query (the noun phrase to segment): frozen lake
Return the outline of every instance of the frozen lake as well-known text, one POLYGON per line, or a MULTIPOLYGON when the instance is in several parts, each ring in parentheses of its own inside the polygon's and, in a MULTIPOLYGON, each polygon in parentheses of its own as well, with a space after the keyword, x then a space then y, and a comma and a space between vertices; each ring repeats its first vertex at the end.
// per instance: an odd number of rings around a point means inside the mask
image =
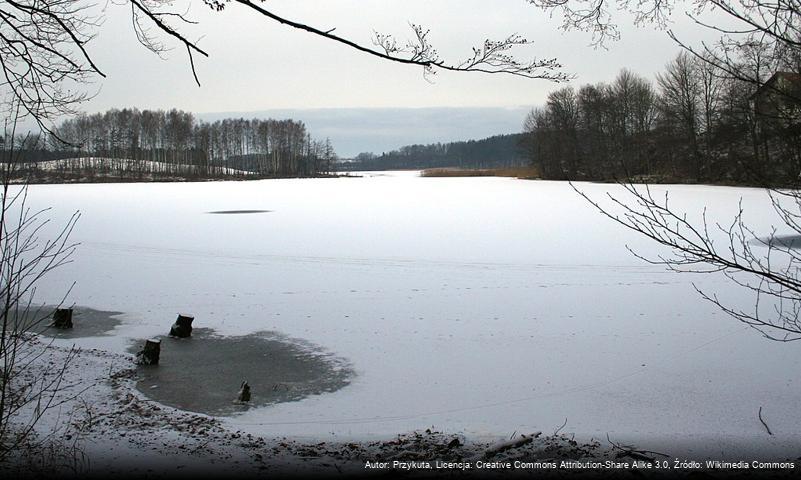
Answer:
MULTIPOLYGON (((655 246, 598 214, 565 183, 497 178, 421 178, 414 172, 380 172, 359 178, 270 180, 242 182, 54 185, 31 186, 31 205, 52 206, 55 223, 79 209, 82 214, 72 238, 81 243, 72 263, 53 272, 39 288, 40 301, 56 302, 74 280, 69 302, 125 314, 115 336, 80 339, 78 345, 124 351, 131 340, 165 333, 177 312, 193 312, 196 327, 208 327, 225 336, 268 331, 313 343, 350 362, 356 374, 349 386, 335 392, 253 410, 225 420, 234 427, 268 436, 360 438, 383 437, 427 427, 479 436, 556 429, 567 419, 566 431, 585 437, 639 442, 643 447, 730 452, 738 448, 797 451, 801 422, 797 409, 801 398, 801 345, 770 342, 700 299, 691 283, 747 307, 754 299, 719 276, 671 273, 633 257, 624 245, 643 253, 655 253, 655 246), (757 417, 759 406, 776 436, 768 437, 757 417)), ((742 197, 748 222, 768 234, 771 208, 762 189, 670 185, 672 202, 697 214, 708 205, 710 218, 730 219, 742 197)), ((579 184, 596 197, 614 186, 579 184)))

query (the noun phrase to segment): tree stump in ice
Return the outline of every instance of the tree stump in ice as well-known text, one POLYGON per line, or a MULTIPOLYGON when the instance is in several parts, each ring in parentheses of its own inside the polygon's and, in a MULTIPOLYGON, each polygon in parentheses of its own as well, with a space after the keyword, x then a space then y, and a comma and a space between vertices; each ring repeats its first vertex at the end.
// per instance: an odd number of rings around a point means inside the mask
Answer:
POLYGON ((179 314, 177 320, 172 326, 170 332, 170 336, 173 336, 183 338, 190 337, 192 330, 192 324, 194 317, 190 315, 179 314))
POLYGON ((251 398, 251 394, 249 385, 247 381, 243 381, 240 389, 237 396, 236 403, 245 403, 249 402, 251 398))
POLYGON ((69 329, 73 328, 72 315, 73 311, 72 308, 64 309, 59 308, 54 312, 53 316, 53 320, 52 327, 60 329, 69 329))
POLYGON ((141 365, 156 365, 159 363, 160 349, 160 340, 154 339, 145 340, 146 342, 143 349, 137 354, 137 363, 141 365))

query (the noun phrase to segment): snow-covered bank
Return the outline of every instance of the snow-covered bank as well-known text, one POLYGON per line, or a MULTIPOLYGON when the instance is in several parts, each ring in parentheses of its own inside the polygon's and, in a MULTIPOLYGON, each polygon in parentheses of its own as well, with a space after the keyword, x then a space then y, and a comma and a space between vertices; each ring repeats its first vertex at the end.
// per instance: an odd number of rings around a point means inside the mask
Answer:
MULTIPOLYGON (((64 387, 54 398, 59 407, 49 410, 35 427, 40 437, 51 436, 53 441, 41 447, 19 449, 6 464, 0 464, 0 473, 21 478, 44 476, 113 476, 155 478, 185 476, 206 478, 213 475, 240 476, 283 474, 313 474, 329 476, 348 474, 368 475, 407 470, 403 465, 386 466, 394 462, 438 465, 443 461, 442 471, 469 473, 476 468, 464 462, 513 462, 519 458, 549 460, 584 458, 600 462, 619 458, 620 451, 602 447, 598 442, 580 443, 565 435, 537 436, 514 435, 519 442, 512 445, 478 442, 458 434, 449 434, 430 430, 400 434, 383 441, 361 442, 321 441, 310 443, 288 438, 272 438, 226 428, 215 418, 166 407, 149 400, 134 388, 137 372, 132 355, 114 354, 95 349, 74 351, 69 348, 49 346, 28 372, 34 377, 49 364, 60 364, 71 358, 63 380, 64 387), (365 467, 369 463, 383 463, 382 467, 365 467), (450 466, 459 462, 463 467, 450 466)), ((27 348, 40 349, 44 344, 35 338, 27 343, 27 348)), ((31 411, 22 411, 19 418, 24 419, 31 411)))
MULTIPOLYGON (((36 427, 40 437, 51 435, 52 443, 20 449, 5 463, 0 464, 0 473, 16 478, 106 478, 110 476, 128 478, 190 478, 245 477, 262 478, 266 475, 339 477, 343 475, 382 478, 392 473, 428 477, 445 475, 456 476, 550 478, 576 477, 583 478, 608 477, 610 473, 640 478, 645 473, 683 477, 701 471, 719 476, 751 477, 751 472, 762 478, 795 478, 798 459, 770 456, 770 461, 758 460, 753 451, 743 451, 739 462, 711 461, 724 458, 713 451, 709 458, 675 456, 624 444, 610 440, 584 439, 561 432, 564 425, 551 432, 514 432, 510 437, 474 438, 459 432, 444 432, 431 428, 389 436, 380 440, 348 441, 332 438, 310 442, 295 438, 262 436, 228 428, 216 418, 169 408, 149 400, 133 387, 137 374, 132 355, 111 354, 100 350, 77 350, 52 346, 31 366, 30 375, 52 363, 60 364, 71 356, 71 362, 64 378, 65 386, 56 398, 59 408, 48 411, 36 427)), ((38 349, 42 345, 36 338, 27 346, 38 349)))
MULTIPOLYGON (((75 280, 71 302, 125 313, 113 336, 78 340, 80 346, 124 352, 131 340, 163 334, 179 311, 191 311, 198 325, 225 335, 244 335, 267 330, 310 341, 350 361, 357 374, 350 386, 340 390, 220 419, 222 426, 260 436, 288 436, 299 441, 380 439, 430 426, 476 438, 508 436, 517 431, 551 431, 568 419, 566 430, 582 438, 613 439, 656 449, 679 445, 693 455, 700 445, 725 453, 755 447, 780 455, 796 453, 801 442, 801 418, 796 413, 801 387, 795 375, 801 363, 798 346, 767 341, 700 299, 691 286, 693 281, 738 305, 750 305, 753 300, 720 277, 672 274, 637 260, 625 248, 625 243, 641 252, 655 252, 653 245, 601 217, 565 183, 492 178, 421 178, 407 172, 348 179, 312 179, 188 184, 46 185, 31 187, 31 203, 53 207, 54 218, 83 212, 73 238, 82 243, 72 263, 55 271, 39 289, 58 297, 75 280), (207 215, 206 211, 271 210, 265 215, 207 215), (768 436, 756 415, 760 406, 775 435, 768 436)), ((769 232, 771 205, 762 190, 703 186, 658 186, 656 195, 669 187, 674 204, 697 214, 707 205, 710 218, 730 219, 743 196, 747 219, 757 231, 769 232)), ((598 195, 615 186, 583 184, 582 188, 598 195)))

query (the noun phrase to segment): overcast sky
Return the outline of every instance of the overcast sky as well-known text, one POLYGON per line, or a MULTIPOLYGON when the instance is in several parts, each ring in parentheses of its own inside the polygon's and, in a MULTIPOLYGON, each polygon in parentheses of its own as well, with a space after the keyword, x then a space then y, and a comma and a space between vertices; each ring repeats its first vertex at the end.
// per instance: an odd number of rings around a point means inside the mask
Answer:
MULTIPOLYGON (((240 5, 228 4, 224 12, 213 12, 200 1, 194 1, 187 15, 199 22, 182 30, 210 54, 210 58, 195 58, 202 87, 195 86, 185 50, 177 47, 161 59, 139 46, 132 28, 129 8, 110 3, 105 6, 105 22, 88 49, 107 77, 93 86, 97 96, 83 107, 88 113, 123 107, 184 109, 212 119, 214 112, 236 112, 237 116, 253 116, 252 112, 276 111, 304 116, 315 137, 331 136, 339 155, 349 156, 364 150, 383 151, 406 143, 455 140, 518 131, 528 108, 543 103, 549 91, 561 86, 550 82, 502 75, 441 72, 430 82, 423 77, 421 68, 382 61, 349 48, 276 23, 240 5), (330 109, 347 109, 363 124, 349 131, 346 112, 335 113, 330 109), (414 122, 414 112, 400 112, 401 107, 431 113, 414 122), (473 107, 475 116, 457 114, 456 108, 473 107), (452 124, 430 125, 431 118, 452 124), (397 120, 398 132, 393 132, 393 118, 397 120), (379 124, 380 128, 364 130, 372 124, 379 124)), ((558 57, 567 72, 578 75, 574 85, 611 80, 623 66, 652 78, 679 50, 665 33, 651 28, 633 28, 629 17, 621 15, 623 38, 605 50, 588 47, 591 38, 587 33, 559 31, 559 21, 521 0, 480 1, 476 0, 272 0, 263 4, 277 13, 324 29, 336 28, 337 34, 370 46, 373 31, 396 34, 401 40, 410 36, 409 21, 431 28, 430 38, 444 59, 460 60, 486 38, 500 38, 516 32, 536 43, 516 51, 519 58, 558 57)), ((677 8, 674 29, 687 41, 714 38, 692 26, 677 8)))

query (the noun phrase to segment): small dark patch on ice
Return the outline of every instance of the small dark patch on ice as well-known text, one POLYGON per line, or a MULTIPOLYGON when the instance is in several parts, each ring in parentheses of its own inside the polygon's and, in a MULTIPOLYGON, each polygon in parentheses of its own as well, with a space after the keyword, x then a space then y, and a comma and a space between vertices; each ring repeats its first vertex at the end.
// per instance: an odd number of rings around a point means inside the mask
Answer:
MULTIPOLYGON (((20 320, 23 324, 27 323, 29 331, 53 338, 61 338, 70 339, 111 335, 113 330, 123 322, 118 318, 124 312, 98 310, 87 307, 73 306, 73 328, 67 329, 59 329, 51 326, 53 321, 52 314, 58 307, 51 305, 46 305, 35 311, 30 312, 20 320)), ((63 306, 59 308, 68 308, 63 306)))
MULTIPOLYGON (((220 336, 206 328, 194 328, 192 338, 179 339, 162 336, 159 366, 139 366, 139 379, 136 385, 139 391, 157 402, 185 410, 212 415, 230 415, 255 407, 298 400, 312 395, 335 391, 349 384, 354 372, 346 360, 325 352, 318 346, 271 332, 261 332, 244 336, 220 336), (237 393, 243 381, 247 381, 251 389, 250 404, 236 404, 237 393)), ((134 354, 145 340, 134 342, 129 350, 134 354)))
POLYGON ((766 246, 772 247, 795 249, 801 249, 801 235, 797 234, 791 234, 787 235, 776 235, 769 237, 754 239, 749 242, 753 245, 766 246))
POLYGON ((265 213, 269 213, 273 211, 269 210, 221 210, 219 211, 210 211, 205 213, 210 214, 248 214, 265 213))

